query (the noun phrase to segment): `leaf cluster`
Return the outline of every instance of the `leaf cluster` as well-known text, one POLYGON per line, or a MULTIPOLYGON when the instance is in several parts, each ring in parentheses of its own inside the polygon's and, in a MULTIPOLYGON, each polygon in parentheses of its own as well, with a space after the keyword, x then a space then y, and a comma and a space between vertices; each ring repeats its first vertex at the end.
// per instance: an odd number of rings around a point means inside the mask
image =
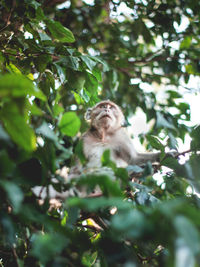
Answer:
POLYGON ((0 10, 0 186, 0 266, 187 266, 197 266, 200 260, 200 220, 199 215, 200 201, 197 193, 200 191, 199 142, 200 127, 190 127, 190 107, 182 97, 181 85, 185 86, 188 93, 194 94, 188 83, 191 77, 199 75, 199 15, 200 5, 198 0, 188 1, 122 1, 93 1, 90 5, 87 1, 23 0, 2 0, 0 10), (102 157, 102 168, 88 174, 83 171, 80 177, 69 182, 65 180, 69 168, 74 164, 77 156, 84 165, 85 161, 78 138, 87 126, 83 119, 86 109, 100 100, 109 98, 122 106, 128 121, 129 117, 140 107, 146 115, 147 121, 155 120, 149 133, 140 137, 141 141, 148 142, 148 148, 162 151, 160 166, 152 166, 149 162, 143 169, 139 166, 129 166, 125 168, 118 168, 110 160, 108 150, 102 157), (191 147, 187 161, 183 163, 180 160, 184 153, 180 153, 178 158, 165 157, 166 148, 178 150, 178 139, 184 141, 187 134, 191 137, 191 147), (52 202, 50 195, 52 189, 58 193, 69 192, 68 197, 60 202, 52 202), (165 100, 161 101, 153 88, 152 84, 165 94, 165 100), (189 24, 183 31, 178 27, 185 18, 189 24), (80 187, 91 197, 79 197, 80 187), (39 196, 34 194, 33 188, 40 186, 39 196), (95 189, 101 190, 99 195, 92 194, 95 189), (43 200, 39 199, 45 190, 46 196, 43 200), (175 42, 179 48, 171 44, 175 42))

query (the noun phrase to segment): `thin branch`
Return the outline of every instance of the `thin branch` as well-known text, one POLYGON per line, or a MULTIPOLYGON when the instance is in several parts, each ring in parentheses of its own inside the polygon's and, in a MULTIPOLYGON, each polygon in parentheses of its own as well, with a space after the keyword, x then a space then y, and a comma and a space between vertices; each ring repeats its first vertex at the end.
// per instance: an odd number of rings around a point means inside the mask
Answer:
POLYGON ((170 153, 166 154, 162 160, 161 161, 161 166, 162 164, 162 163, 165 159, 169 157, 173 157, 177 159, 179 156, 183 155, 184 156, 186 154, 194 152, 198 152, 200 151, 195 151, 191 149, 188 149, 188 150, 181 152, 177 152, 176 154, 176 151, 174 155, 173 156, 173 152, 171 156, 170 153))
POLYGON ((87 198, 94 198, 103 196, 103 194, 99 192, 97 193, 93 193, 89 195, 87 195, 87 198))
POLYGON ((190 149, 187 150, 179 153, 174 157, 177 158, 182 155, 184 156, 184 155, 192 152, 195 152, 190 149))
POLYGON ((3 31, 7 26, 8 28, 9 23, 10 25, 10 20, 12 13, 13 12, 16 5, 16 0, 13 0, 12 5, 12 6, 9 13, 8 14, 6 21, 6 25, 1 29, 0 28, 0 32, 3 31))
POLYGON ((18 257, 16 251, 16 250, 13 245, 12 250, 16 263, 17 267, 19 267, 18 261, 18 257))

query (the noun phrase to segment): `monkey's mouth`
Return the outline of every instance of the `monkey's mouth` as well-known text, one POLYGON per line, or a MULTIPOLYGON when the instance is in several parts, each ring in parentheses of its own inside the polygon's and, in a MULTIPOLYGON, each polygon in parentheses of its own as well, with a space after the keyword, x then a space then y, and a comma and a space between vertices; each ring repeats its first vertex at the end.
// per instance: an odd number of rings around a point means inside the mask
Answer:
POLYGON ((104 115, 99 119, 106 118, 110 118, 111 119, 110 115, 106 114, 104 115))

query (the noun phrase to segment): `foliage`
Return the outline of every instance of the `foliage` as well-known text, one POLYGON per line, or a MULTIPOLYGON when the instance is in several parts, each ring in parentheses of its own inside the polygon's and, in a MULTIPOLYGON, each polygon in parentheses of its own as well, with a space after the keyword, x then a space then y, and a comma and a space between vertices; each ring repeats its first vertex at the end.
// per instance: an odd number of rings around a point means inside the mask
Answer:
POLYGON ((182 97, 183 85, 189 93, 194 94, 189 82, 192 76, 199 76, 200 71, 199 52, 200 35, 199 22, 200 4, 198 0, 182 1, 169 0, 161 1, 115 1, 96 0, 91 2, 75 0, 67 1, 43 0, 2 0, 0 8, 0 148, 0 234, 0 266, 174 266, 197 266, 200 260, 200 201, 195 192, 200 192, 199 139, 199 127, 189 127, 190 115, 190 107, 182 97), (100 172, 92 175, 85 174, 69 183, 64 180, 60 171, 64 166, 71 167, 74 163, 75 154, 84 163, 80 145, 76 146, 78 133, 84 132, 87 126, 82 117, 86 108, 105 98, 109 98, 123 107, 127 120, 139 107, 146 113, 147 121, 154 119, 154 125, 148 135, 141 136, 141 141, 148 141, 148 148, 154 148, 162 151, 161 165, 170 168, 166 173, 163 167, 156 169, 163 181, 160 185, 153 177, 154 168, 148 163, 143 170, 138 166, 130 166, 126 169, 118 168, 109 159, 109 153, 105 153, 102 162, 104 166, 100 172), (52 207, 49 202, 49 190, 43 204, 33 192, 31 188, 38 185, 48 189, 50 185, 59 192, 74 190, 83 186, 91 193, 97 184, 101 188, 103 197, 67 197, 59 208, 52 207), (183 164, 175 158, 166 158, 164 152, 166 148, 178 149, 177 139, 184 141, 187 134, 191 136, 190 158, 183 164), (152 84, 165 94, 164 102, 160 100, 154 90, 147 90, 152 84), (132 172, 142 183, 133 182, 129 178, 132 172), (107 166, 112 169, 112 175, 102 170, 107 166), (183 21, 187 21, 187 27, 180 29, 183 21), (57 5, 64 2, 65 6, 57 5))

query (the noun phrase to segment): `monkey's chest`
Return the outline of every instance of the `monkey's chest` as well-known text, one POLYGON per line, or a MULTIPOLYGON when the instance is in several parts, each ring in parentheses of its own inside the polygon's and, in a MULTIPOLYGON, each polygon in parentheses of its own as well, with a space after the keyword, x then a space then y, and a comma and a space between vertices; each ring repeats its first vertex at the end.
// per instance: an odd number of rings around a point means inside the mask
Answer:
POLYGON ((116 147, 111 144, 103 143, 95 143, 95 145, 93 145, 92 143, 88 146, 84 146, 84 153, 87 159, 88 159, 88 163, 87 166, 90 167, 100 167, 101 165, 101 160, 103 153, 107 150, 111 151, 110 152, 110 159, 116 163, 117 167, 123 167, 127 166, 127 164, 121 157, 120 151, 116 149, 116 147))

